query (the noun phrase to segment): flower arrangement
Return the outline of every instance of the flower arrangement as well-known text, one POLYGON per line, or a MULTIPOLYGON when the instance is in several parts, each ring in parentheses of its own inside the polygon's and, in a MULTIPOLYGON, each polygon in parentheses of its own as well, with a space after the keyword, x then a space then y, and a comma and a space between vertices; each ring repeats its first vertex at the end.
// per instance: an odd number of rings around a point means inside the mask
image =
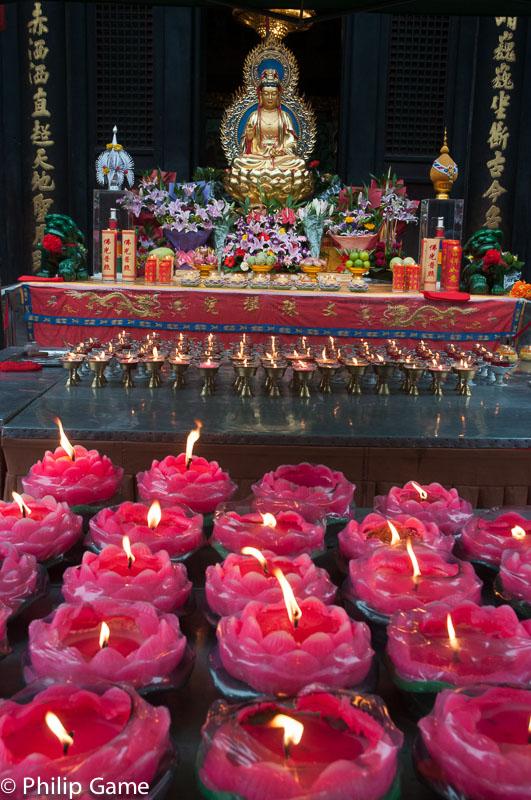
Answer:
POLYGON ((329 223, 327 227, 329 233, 342 236, 350 236, 365 235, 369 232, 374 231, 378 224, 378 221, 373 208, 367 197, 360 191, 356 197, 352 190, 343 190, 341 195, 342 199, 341 208, 339 205, 332 215, 329 223))
POLYGON ((176 260, 179 267, 189 266, 197 269, 200 265, 207 264, 215 266, 219 262, 216 253, 213 249, 206 246, 200 246, 194 250, 186 252, 184 251, 178 251, 176 254, 176 260))
POLYGON ((524 299, 531 300, 531 283, 528 283, 522 280, 519 280, 513 285, 510 292, 510 296, 524 299))
POLYGON ((310 254, 305 237, 299 230, 297 213, 292 208, 283 208, 279 211, 270 211, 261 206, 236 219, 233 231, 228 234, 224 248, 223 267, 225 271, 246 271, 250 268, 248 258, 275 257, 274 267, 276 271, 298 272, 301 260, 310 254))

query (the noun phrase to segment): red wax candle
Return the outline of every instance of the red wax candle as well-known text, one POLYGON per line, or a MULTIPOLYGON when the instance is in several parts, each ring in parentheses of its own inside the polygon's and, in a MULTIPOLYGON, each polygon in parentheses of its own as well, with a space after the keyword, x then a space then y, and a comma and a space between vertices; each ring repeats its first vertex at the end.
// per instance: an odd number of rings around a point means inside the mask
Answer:
POLYGON ((0 773, 3 779, 9 779, 16 785, 9 797, 21 800, 31 793, 32 785, 24 789, 24 779, 49 782, 58 779, 79 782, 79 792, 89 789, 90 782, 96 777, 106 781, 152 782, 160 761, 168 750, 170 715, 165 707, 156 708, 143 701, 132 689, 128 690, 118 687, 106 688, 96 691, 75 688, 70 684, 52 686, 38 692, 27 702, 28 690, 0 704, 0 773), (45 718, 47 711, 55 714, 68 732, 73 731, 73 742, 65 754, 61 743, 46 725, 45 718))
POLYGON ((508 597, 531 604, 531 546, 519 547, 516 551, 511 544, 507 544, 502 554, 502 558, 499 575, 503 591, 508 597))
POLYGON ((417 766, 421 774, 431 783, 445 787, 445 796, 450 796, 447 787, 451 787, 451 797, 465 797, 471 800, 528 800, 531 783, 531 763, 529 737, 529 724, 531 717, 531 691, 502 687, 475 687, 462 691, 444 691, 438 695, 433 711, 419 723, 422 739, 422 751, 417 758, 417 766))
POLYGON ((16 613, 25 601, 44 589, 45 580, 34 556, 26 554, 19 554, 17 550, 8 544, 0 542, 0 604, 4 604, 10 608, 12 613, 16 613))
POLYGON ((210 462, 200 457, 192 456, 188 467, 185 453, 181 453, 177 457, 167 456, 161 462, 154 460, 149 471, 138 473, 137 478, 140 497, 144 500, 150 501, 158 499, 163 506, 173 505, 181 503, 187 505, 192 511, 203 514, 212 512, 219 503, 229 500, 237 489, 236 485, 232 482, 228 473, 224 473, 216 461, 210 462))
POLYGON ((188 599, 192 585, 188 580, 185 565, 172 563, 167 552, 163 550, 153 554, 147 545, 136 544, 131 547, 132 559, 130 559, 124 549, 111 545, 106 546, 98 555, 92 552, 84 552, 81 566, 68 568, 63 575, 63 595, 68 603, 87 603, 104 597, 124 602, 145 602, 150 603, 161 612, 169 612, 181 606, 188 599))
POLYGON ((496 511, 480 516, 473 516, 463 528, 461 542, 468 557, 486 562, 498 566, 501 560, 502 552, 505 548, 516 549, 529 546, 531 542, 531 520, 514 511, 500 513, 496 511))
POLYGON ((390 617, 395 611, 418 608, 436 600, 444 600, 453 604, 466 600, 480 601, 482 583, 476 575, 471 564, 457 560, 449 554, 420 545, 413 548, 421 574, 414 578, 414 569, 410 556, 403 546, 383 546, 375 549, 362 558, 349 561, 349 585, 346 591, 347 597, 360 605, 360 607, 383 617, 390 617))
POLYGON ((248 603, 253 600, 267 605, 281 602, 283 598, 281 587, 272 570, 280 569, 288 581, 297 600, 301 601, 308 597, 316 597, 326 604, 332 603, 336 594, 336 589, 325 570, 316 567, 307 553, 291 559, 279 556, 268 550, 261 553, 266 560, 267 573, 260 562, 253 556, 231 553, 222 563, 207 567, 205 589, 207 602, 214 613, 220 616, 238 615, 248 603))
POLYGON ((118 492, 124 469, 115 467, 107 456, 101 455, 95 450, 88 450, 80 445, 74 445, 75 458, 70 457, 63 447, 58 447, 54 452, 46 451, 43 459, 32 466, 27 476, 21 480, 25 491, 39 500, 49 495, 72 506, 105 501, 118 492))
POLYGON ((178 618, 171 614, 158 614, 155 608, 145 603, 120 604, 109 600, 100 600, 90 604, 72 605, 63 603, 47 620, 34 620, 29 626, 29 664, 24 671, 25 679, 29 681, 36 677, 52 677, 56 680, 65 680, 89 683, 97 678, 129 682, 134 686, 141 687, 155 683, 162 685, 180 662, 185 652, 186 640, 180 630, 178 618), (99 646, 102 623, 106 623, 111 631, 107 646, 99 646))
POLYGON ((391 518, 399 514, 408 514, 424 521, 434 522, 439 528, 443 534, 457 535, 473 513, 471 504, 460 498, 455 489, 446 490, 438 483, 423 485, 410 481, 402 488, 394 486, 387 495, 374 497, 374 509, 386 516, 391 518))
POLYGON ((453 538, 443 536, 434 522, 424 522, 406 514, 399 515, 389 520, 380 514, 372 513, 359 522, 352 519, 338 535, 339 547, 344 556, 349 559, 361 557, 375 548, 383 545, 396 544, 410 538, 415 547, 418 543, 424 543, 436 549, 450 551, 453 546, 453 538))
POLYGON ((288 798, 351 800, 356 797, 365 800, 379 800, 390 790, 396 776, 398 752, 404 737, 393 725, 381 701, 339 691, 332 693, 310 691, 290 700, 260 702, 242 707, 231 707, 219 701, 212 706, 202 731, 204 752, 199 762, 199 779, 209 792, 227 792, 249 800, 284 800, 288 798), (291 744, 287 754, 283 745, 284 729, 270 725, 279 714, 303 726, 300 742, 291 744))
POLYGON ((311 554, 324 551, 324 546, 325 525, 306 522, 301 515, 293 511, 281 511, 273 515, 256 512, 240 515, 235 511, 222 511, 215 515, 212 542, 220 544, 225 550, 239 552, 246 546, 251 546, 261 550, 266 549, 279 555, 297 556, 303 553, 311 554))
POLYGON ((177 505, 162 509, 161 519, 158 524, 148 525, 149 506, 140 503, 125 502, 118 506, 103 509, 89 521, 91 541, 99 548, 112 544, 121 548, 123 536, 128 536, 131 544, 144 543, 155 553, 165 549, 171 558, 181 558, 204 544, 206 540, 203 535, 203 515, 191 515, 189 510, 177 505))
POLYGON ((323 465, 312 465, 305 462, 295 465, 283 465, 277 468, 274 472, 266 473, 259 482, 253 485, 252 489, 255 495, 262 497, 296 500, 305 503, 311 512, 314 520, 324 517, 343 517, 348 515, 349 508, 352 503, 355 485, 348 481, 340 471, 333 471, 323 465))
POLYGON ((0 502, 0 537, 2 541, 12 544, 19 552, 33 555, 40 562, 53 558, 68 551, 79 538, 82 528, 82 517, 73 513, 66 502, 59 503, 54 497, 48 496, 38 500, 26 494, 20 495, 27 508, 23 512, 16 502, 0 502))
POLYGON ((337 606, 327 606, 315 597, 300 602, 302 614, 297 627, 290 621, 284 603, 267 606, 257 602, 251 602, 243 610, 240 617, 222 617, 217 630, 221 661, 225 669, 233 676, 260 692, 294 694, 312 682, 321 682, 333 687, 346 687, 358 685, 367 677, 374 653, 370 645, 370 632, 365 624, 351 621, 344 610, 337 606))
POLYGON ((387 651, 399 679, 410 682, 438 681, 460 686, 476 683, 509 683, 527 688, 531 682, 531 621, 520 623, 514 611, 508 606, 492 607, 488 606, 480 607, 470 601, 455 605, 444 603, 432 603, 425 608, 394 614, 388 629, 387 651))

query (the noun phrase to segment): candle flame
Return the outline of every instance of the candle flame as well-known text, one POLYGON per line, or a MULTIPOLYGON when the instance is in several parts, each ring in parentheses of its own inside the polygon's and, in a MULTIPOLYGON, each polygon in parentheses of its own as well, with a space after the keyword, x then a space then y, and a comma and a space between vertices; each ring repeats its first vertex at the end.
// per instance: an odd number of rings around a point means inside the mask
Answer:
POLYGON ((277 521, 275 517, 271 513, 267 512, 265 515, 260 513, 261 517, 262 517, 263 523, 264 526, 272 528, 276 528, 277 524, 277 521))
POLYGON ((307 366, 306 365, 303 361, 299 360, 297 363, 298 366, 303 369, 307 366))
POLYGON ((191 431, 187 438, 186 447, 186 464, 188 465, 192 458, 192 453, 195 442, 200 438, 200 430, 203 424, 197 420, 195 422, 196 426, 197 426, 195 430, 191 431))
POLYGON ((326 360, 326 351, 325 347, 323 347, 322 354, 322 360, 326 360))
POLYGON ((354 357, 353 360, 353 365, 358 365, 358 361, 356 357, 354 357))
POLYGON ((244 358, 244 362, 243 366, 246 367, 248 366, 248 359, 246 358, 244 358))
POLYGON ((294 349, 293 353, 293 357, 295 358, 299 358, 299 355, 297 349, 294 349))
POLYGON ((32 512, 24 501, 21 495, 15 491, 13 491, 12 494, 13 499, 18 506, 23 517, 31 515, 32 512))
POLYGON ((135 561, 135 557, 132 552, 130 540, 128 536, 124 535, 122 539, 122 547, 126 554, 129 560, 130 564, 135 561))
POLYGON ((400 536, 395 526, 389 521, 388 520, 387 524, 391 532, 391 545, 395 545, 399 543, 400 541, 400 536))
POLYGON ((455 631, 451 617, 450 612, 447 615, 447 626, 450 645, 454 650, 458 650, 458 643, 455 631))
POLYGON ((427 499, 428 495, 426 491, 417 483, 415 481, 411 481, 411 484, 419 494, 420 498, 421 501, 425 501, 427 499))
POLYGON ((284 728, 283 743, 285 748, 287 748, 292 744, 297 745, 301 740, 304 730, 304 725, 298 721, 284 714, 278 714, 270 721, 269 726, 275 728, 284 728))
POLYGON ((72 745, 74 741, 73 737, 68 733, 57 716, 52 712, 47 712, 45 716, 45 722, 48 727, 65 747, 65 749, 72 745))
POLYGON ((528 732, 531 737, 531 716, 530 718, 528 728, 528 732))
POLYGON ((251 556, 258 560, 264 569, 265 573, 267 570, 267 562, 264 556, 261 551, 256 548, 250 546, 242 547, 241 553, 245 555, 251 556))
POLYGON ((110 631, 109 627, 106 622, 102 621, 100 630, 99 643, 100 650, 106 647, 108 643, 110 635, 110 631))
POLYGON ((158 351, 157 347, 153 347, 153 357, 154 359, 158 359, 158 351))
POLYGON ((154 500, 150 507, 147 517, 147 521, 148 525, 152 530, 156 529, 160 522, 162 514, 160 504, 158 500, 154 500))
POLYGON ((274 575, 280 583, 289 620, 295 628, 298 626, 298 622, 302 616, 302 612, 296 601, 292 588, 281 570, 277 568, 272 571, 274 575))
POLYGON ((416 583, 417 578, 421 576, 421 572, 419 566, 418 561, 412 547, 411 541, 409 536, 406 543, 406 549, 411 560, 413 568, 413 577, 416 583))
POLYGON ((60 419, 56 418, 56 422, 59 428, 60 436, 60 443, 62 447, 72 461, 76 460, 75 459, 75 450, 66 436, 60 419))
MULTIPOLYGON (((526 535, 526 531, 520 526, 514 526, 511 530, 511 535, 515 538, 519 540, 525 539, 526 535)), ((15 494, 14 492, 13 495, 15 494)))

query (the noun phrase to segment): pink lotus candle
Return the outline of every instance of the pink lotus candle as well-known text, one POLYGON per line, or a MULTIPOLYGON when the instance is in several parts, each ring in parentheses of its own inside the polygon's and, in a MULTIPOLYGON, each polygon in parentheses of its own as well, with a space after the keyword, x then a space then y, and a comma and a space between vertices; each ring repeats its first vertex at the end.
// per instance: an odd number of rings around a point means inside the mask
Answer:
POLYGON ((12 614, 12 609, 6 606, 0 605, 0 656, 3 656, 10 652, 7 636, 7 624, 8 620, 12 614))
POLYGON ((0 603, 8 606, 13 614, 17 612, 26 601, 44 590, 45 582, 44 572, 40 569, 34 556, 19 553, 15 548, 6 543, 0 542, 0 603))
POLYGON ((446 603, 433 603, 422 609, 395 613, 387 630, 388 636, 387 651, 398 679, 408 682, 443 682, 460 687, 476 683, 500 684, 505 683, 528 687, 531 682, 531 621, 520 623, 513 609, 506 605, 498 607, 480 606, 468 601, 453 605, 446 603))
POLYGON ((326 604, 333 603, 337 590, 325 570, 315 566, 308 555, 304 554, 292 559, 277 555, 270 551, 257 552, 253 554, 243 554, 231 553, 222 563, 207 567, 205 589, 207 602, 211 610, 219 616, 238 615, 248 603, 253 600, 265 605, 278 603, 283 600, 282 590, 274 571, 280 569, 289 583, 297 600, 302 601, 308 597, 316 597, 326 604))
POLYGON ((309 554, 322 552, 325 548, 324 542, 325 530, 324 525, 306 522, 300 514, 294 511, 281 511, 274 515, 270 513, 253 512, 241 515, 231 510, 226 511, 222 508, 216 513, 214 520, 213 537, 211 542, 215 547, 217 543, 226 551, 240 552, 243 547, 250 546, 261 550, 266 549, 278 555, 295 556, 305 553, 309 554))
POLYGON ((444 691, 438 695, 433 711, 418 723, 421 733, 421 751, 417 758, 417 768, 428 781, 439 788, 445 787, 444 796, 465 797, 471 800, 528 800, 531 782, 530 733, 531 705, 531 691, 502 687, 475 687, 464 691, 444 691))
POLYGON ((300 602, 298 625, 284 603, 269 605, 251 601, 242 611, 240 616, 223 617, 219 622, 217 633, 221 661, 226 671, 234 677, 246 683, 256 691, 280 694, 294 694, 312 682, 321 682, 334 687, 344 688, 360 684, 368 675, 374 653, 370 645, 370 632, 365 624, 351 621, 344 610, 337 606, 327 606, 316 598, 308 598, 300 602))
POLYGON ((154 511, 152 517, 148 519, 150 508, 142 503, 125 502, 118 506, 103 509, 89 521, 90 534, 89 543, 94 543, 99 549, 111 544, 121 548, 123 537, 127 536, 132 544, 141 543, 146 544, 154 554, 165 549, 171 558, 182 558, 205 544, 206 540, 203 534, 203 515, 190 515, 189 510, 177 505, 161 509, 157 500, 151 506, 154 511), (161 517, 158 518, 157 506, 161 517))
POLYGON ((442 535, 435 523, 424 522, 406 514, 396 516, 391 520, 377 513, 369 513, 360 523, 352 519, 338 535, 340 551, 347 559, 358 558, 383 545, 398 544, 410 538, 413 544, 423 543, 437 549, 449 551, 453 548, 453 539, 442 535))
POLYGON ((304 462, 296 465, 284 465, 279 467, 273 472, 266 473, 261 480, 252 486, 254 494, 261 497, 288 499, 300 501, 306 504, 312 515, 312 521, 325 517, 346 517, 354 496, 355 485, 349 482, 341 472, 331 470, 323 465, 314 465, 304 462))
POLYGON ((26 494, 20 495, 14 492, 14 502, 0 502, 0 541, 13 545, 19 552, 33 555, 40 563, 66 553, 80 537, 82 529, 82 517, 73 513, 66 502, 59 503, 54 497, 46 496, 38 500, 26 494))
POLYGON ((374 618, 388 618, 397 610, 403 611, 422 607, 436 600, 442 600, 456 604, 464 600, 480 601, 482 583, 469 563, 460 561, 444 551, 438 551, 419 545, 413 548, 410 544, 407 548, 396 546, 378 547, 360 559, 349 561, 349 584, 346 590, 346 596, 374 618))
POLYGON ((178 618, 171 614, 158 614, 155 608, 145 603, 120 604, 109 600, 100 600, 90 604, 71 605, 63 603, 47 620, 34 620, 29 627, 29 665, 23 670, 26 681, 39 677, 52 677, 56 680, 64 680, 89 683, 99 678, 116 682, 123 681, 139 687, 155 684, 162 686, 181 661, 185 652, 186 640, 180 630, 178 618))
POLYGON ((53 685, 38 692, 27 703, 27 690, 14 698, 0 703, 0 773, 13 789, 6 797, 22 800, 34 789, 36 794, 43 795, 36 787, 38 779, 45 782, 58 781, 76 782, 74 793, 89 790, 91 781, 129 781, 150 784, 156 775, 159 765, 169 748, 170 715, 166 707, 153 707, 140 698, 134 690, 116 687, 89 690, 69 685, 53 685), (58 734, 51 732, 50 724, 58 730, 58 734), (57 736, 66 734, 70 738, 62 740, 57 736))
POLYGON ((507 548, 518 549, 522 546, 528 546, 531 542, 531 520, 514 511, 501 513, 491 512, 483 516, 475 516, 470 519, 463 528, 461 541, 464 551, 469 558, 483 561, 496 566, 500 564, 503 549, 507 548))
POLYGON ((471 504, 460 498, 455 489, 447 490, 437 483, 421 486, 414 481, 410 481, 402 488, 394 486, 387 495, 374 497, 374 509, 386 516, 392 518, 399 514, 408 514, 426 522, 434 522, 443 534, 452 535, 457 535, 473 513, 471 504))
POLYGON ((403 741, 403 735, 393 724, 383 703, 377 699, 340 691, 332 693, 309 690, 294 699, 260 702, 244 706, 230 706, 219 700, 211 708, 202 731, 203 747, 198 760, 199 780, 212 797, 236 796, 249 800, 284 800, 288 798, 311 800, 351 800, 358 798, 377 800, 394 791, 398 754, 403 741))
POLYGON ((519 601, 523 601, 528 604, 531 604, 531 545, 520 549, 514 550, 512 546, 507 544, 502 556, 499 577, 500 583, 504 594, 510 598, 519 601))
POLYGON ((107 456, 101 456, 97 450, 88 450, 80 445, 72 446, 64 434, 61 423, 57 420, 61 434, 61 445, 54 452, 46 451, 43 459, 32 466, 28 475, 22 479, 24 491, 39 499, 52 495, 57 501, 64 501, 73 506, 105 501, 114 496, 120 487, 123 469, 115 467, 107 456))
POLYGON ((104 598, 112 599, 123 602, 148 602, 161 612, 171 612, 184 604, 189 596, 192 586, 187 576, 186 566, 172 562, 167 552, 162 550, 154 554, 147 545, 138 543, 130 547, 126 536, 124 546, 119 548, 113 545, 108 545, 98 554, 91 552, 85 552, 80 566, 68 568, 63 575, 63 595, 68 603, 85 603, 104 598))
POLYGON ((167 456, 161 462, 154 460, 149 471, 138 473, 137 478, 139 492, 141 499, 149 501, 157 499, 164 505, 174 505, 180 503, 187 505, 192 511, 205 514, 213 511, 219 503, 229 500, 238 487, 232 482, 228 473, 224 473, 216 461, 209 462, 203 458, 192 455, 192 447, 199 437, 201 422, 196 422, 197 429, 188 436, 186 450, 177 457, 167 456))

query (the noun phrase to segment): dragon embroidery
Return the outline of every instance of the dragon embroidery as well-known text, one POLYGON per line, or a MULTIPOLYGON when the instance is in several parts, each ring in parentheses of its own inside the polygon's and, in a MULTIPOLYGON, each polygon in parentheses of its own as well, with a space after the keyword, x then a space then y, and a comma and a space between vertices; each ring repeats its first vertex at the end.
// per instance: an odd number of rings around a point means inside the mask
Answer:
MULTIPOLYGON (((429 305, 424 305, 412 312, 409 306, 405 304, 388 304, 386 309, 382 315, 382 319, 389 323, 391 327, 400 328, 412 327, 414 324, 427 327, 430 321, 436 320, 442 328, 450 325, 455 326, 458 320, 468 316, 477 312, 478 308, 463 308, 455 306, 446 309, 442 309, 429 305)), ((476 329, 482 326, 479 320, 470 322, 469 328, 476 329)))
POLYGON ((86 300, 88 310, 95 315, 102 314, 107 310, 111 308, 117 312, 119 316, 124 316, 128 312, 135 316, 143 318, 159 318, 163 313, 158 294, 135 294, 133 298, 122 292, 118 291, 111 292, 100 295, 96 292, 74 291, 65 291, 65 295, 78 299, 86 300))

